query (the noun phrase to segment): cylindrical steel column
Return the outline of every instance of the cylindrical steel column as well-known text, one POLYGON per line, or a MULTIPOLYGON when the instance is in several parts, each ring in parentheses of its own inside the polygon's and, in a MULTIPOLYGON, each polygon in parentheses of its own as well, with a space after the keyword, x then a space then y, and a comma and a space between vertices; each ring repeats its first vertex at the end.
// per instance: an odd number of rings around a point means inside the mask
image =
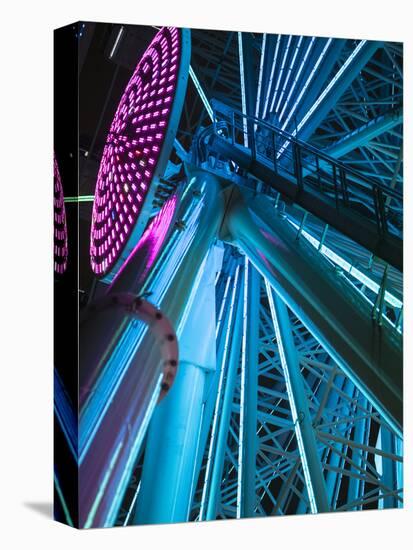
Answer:
MULTIPOLYGON (((79 439, 85 440, 83 458, 88 460, 97 455, 103 470, 105 487, 113 486, 113 497, 111 506, 103 522, 94 523, 95 511, 100 502, 102 487, 85 522, 88 526, 113 525, 119 509, 137 458, 145 427, 150 418, 152 407, 156 402, 151 385, 142 381, 140 363, 144 365, 144 371, 150 373, 158 368, 159 351, 146 334, 133 325, 130 330, 119 334, 119 344, 113 352, 102 356, 93 379, 93 387, 89 388, 92 400, 81 409, 79 439), (143 419, 136 414, 137 386, 152 402, 143 419), (119 471, 119 452, 124 456, 124 464, 119 471)), ((199 285, 200 269, 208 251, 216 238, 217 232, 222 222, 224 207, 222 188, 215 176, 195 171, 188 174, 189 184, 185 190, 180 213, 182 221, 173 233, 145 283, 144 291, 150 296, 150 301, 164 311, 178 334, 189 312, 194 290, 199 285)), ((83 485, 91 482, 90 475, 83 485)), ((80 476, 84 469, 81 465, 80 476)))
POLYGON ((186 317, 182 333, 179 339, 180 359, 177 377, 169 395, 158 406, 150 424, 145 452, 143 470, 134 523, 145 524, 180 522, 187 521, 194 488, 196 464, 204 405, 204 389, 206 372, 215 369, 216 352, 215 347, 215 275, 218 267, 213 247, 208 254, 196 292, 192 297, 190 310, 186 317))

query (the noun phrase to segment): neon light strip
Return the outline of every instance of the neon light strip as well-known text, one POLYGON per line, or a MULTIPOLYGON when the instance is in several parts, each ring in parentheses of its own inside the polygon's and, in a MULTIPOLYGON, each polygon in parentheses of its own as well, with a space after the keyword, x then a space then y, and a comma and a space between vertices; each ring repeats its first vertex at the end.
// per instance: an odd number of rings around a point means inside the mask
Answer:
POLYGON ((266 35, 265 33, 263 34, 260 64, 258 84, 256 103, 255 116, 257 118, 259 118, 259 107, 261 98, 262 84, 263 73, 265 53, 266 43, 266 35))
POLYGON ((237 519, 241 517, 242 484, 242 482, 244 455, 243 451, 244 441, 245 389, 246 355, 247 328, 248 310, 248 284, 249 264, 248 259, 245 255, 244 273, 243 306, 243 331, 241 355, 241 370, 240 393, 240 413, 239 430, 238 453, 237 492, 236 515, 237 519))
MULTIPOLYGON (((333 79, 329 83, 309 110, 297 126, 292 133, 293 138, 297 134, 301 129, 314 112, 319 105, 323 100, 354 58, 365 44, 368 41, 362 40, 357 46, 339 70, 333 79)), ((284 150, 288 147, 291 142, 288 140, 286 140, 277 155, 277 159, 281 155, 284 150)), ((282 128, 284 130, 289 119, 288 118, 282 128)), ((291 112, 289 116, 290 119, 291 112)))
POLYGON ((311 512, 314 514, 318 512, 313 488, 303 441, 302 437, 300 424, 297 410, 292 390, 290 377, 282 340, 276 313, 272 294, 272 290, 267 279, 265 279, 266 290, 270 307, 271 315, 275 331, 279 354, 285 379, 288 398, 291 410, 293 422, 299 450, 308 495, 310 504, 311 512))
POLYGON ((151 418, 159 397, 163 375, 163 371, 159 377, 149 403, 143 420, 139 428, 138 433, 134 442, 125 466, 123 469, 122 476, 118 484, 111 506, 104 524, 104 527, 110 527, 114 525, 118 511, 129 481, 131 477, 137 456, 148 427, 151 418))
POLYGON ((94 195, 80 195, 82 196, 65 197, 64 202, 67 203, 72 203, 77 202, 75 203, 82 202, 93 202, 94 198, 94 195))
POLYGON ((78 459, 77 452, 77 418, 73 407, 67 394, 62 381, 56 368, 54 370, 54 410, 57 418, 76 463, 78 459))
POLYGON ((297 132, 300 130, 314 112, 337 81, 341 76, 352 61, 363 47, 366 44, 367 40, 362 40, 357 46, 352 53, 347 59, 335 76, 329 83, 309 110, 304 117, 300 122, 297 127, 297 132))
POLYGON ((327 51, 333 40, 330 37, 325 45, 311 72, 302 88, 300 93, 291 110, 285 122, 282 127, 282 130, 284 130, 288 124, 295 111, 312 80, 321 62, 325 56, 327 51))
MULTIPOLYGON (((238 31, 238 38, 239 58, 240 78, 241 88, 242 110, 243 115, 247 114, 246 100, 245 81, 244 65, 243 56, 242 37, 242 33, 238 31)), ((248 129, 246 117, 245 115, 243 118, 243 127, 244 143, 245 147, 248 147, 248 129)))
POLYGON ((229 337, 231 332, 233 313, 234 315, 234 304, 237 290, 240 265, 238 265, 236 269, 234 280, 234 284, 231 299, 227 328, 225 338, 224 348, 217 394, 210 439, 210 443, 208 453, 204 483, 202 494, 200 510, 199 516, 201 520, 203 519, 205 506, 206 506, 207 488, 212 467, 212 456, 215 440, 218 421, 219 412, 225 369, 226 358, 229 346, 229 337))
POLYGON ((187 223, 187 230, 185 233, 185 238, 179 240, 174 250, 172 250, 168 267, 171 271, 165 269, 159 273, 158 281, 160 282, 155 281, 151 289, 152 291, 152 298, 157 305, 160 305, 167 291, 171 282, 174 278, 190 247, 195 237, 198 224, 198 217, 203 205, 203 201, 200 201, 194 208, 190 215, 188 223, 186 214, 183 218, 184 223, 187 223))
POLYGON ((157 261, 157 269, 151 272, 150 275, 143 285, 141 292, 151 292, 151 300, 154 304, 159 306, 169 286, 181 264, 194 238, 198 224, 198 217, 204 201, 197 201, 194 199, 188 208, 183 218, 187 228, 182 236, 178 230, 171 237, 168 243, 165 247, 160 257, 157 261))
POLYGON ((65 517, 67 522, 69 526, 74 527, 73 521, 72 521, 68 507, 64 497, 63 492, 56 474, 54 474, 54 482, 57 493, 62 506, 65 517))
POLYGON ((278 55, 279 48, 281 37, 282 36, 278 35, 275 52, 273 61, 270 74, 269 84, 268 84, 266 96, 262 118, 265 119, 267 111, 269 101, 269 97, 272 86, 273 79, 274 77, 275 67, 278 55))
POLYGON ((120 452, 123 445, 123 441, 120 441, 112 457, 108 468, 106 471, 102 481, 85 523, 83 528, 90 528, 92 525, 92 523, 99 505, 103 497, 106 488, 109 482, 111 474, 115 466, 118 457, 120 452))
POLYGON ((211 121, 213 121, 213 111, 207 98, 203 90, 199 81, 192 68, 190 65, 189 69, 189 73, 194 84, 202 101, 211 121))
POLYGON ((218 337, 220 327, 222 320, 223 312, 226 301, 228 291, 230 282, 231 280, 231 276, 228 276, 221 305, 217 323, 216 328, 216 337, 218 337))
POLYGON ((286 78, 285 79, 281 93, 275 111, 277 114, 283 97, 294 67, 295 63, 303 38, 301 35, 296 46, 292 61, 291 61, 286 78))
POLYGON ((139 494, 141 485, 141 481, 140 480, 136 490, 130 506, 128 512, 128 513, 124 521, 123 526, 126 526, 129 520, 130 516, 132 512, 136 501, 139 494))
POLYGON ((312 37, 309 45, 305 53, 291 87, 286 100, 279 116, 279 120, 281 121, 287 106, 296 86, 309 54, 315 41, 315 37, 312 37))
POLYGON ((124 31, 124 27, 122 26, 121 26, 112 49, 109 55, 110 60, 113 56, 117 48, 121 37, 124 31))
POLYGON ((97 431, 125 375, 134 356, 149 327, 141 321, 131 320, 129 324, 115 348, 112 352, 110 358, 106 363, 103 371, 95 385, 96 389, 85 404, 80 418, 79 435, 79 465, 82 463, 97 431))
POLYGON ((291 42, 292 38, 291 34, 288 39, 287 45, 284 54, 282 61, 281 68, 278 77, 275 90, 271 104, 270 109, 270 111, 273 111, 276 98, 278 92, 281 79, 282 75, 284 71, 286 60, 291 42))
MULTIPOLYGON (((350 263, 323 244, 320 249, 320 252, 345 271, 378 295, 381 286, 356 268, 350 263)), ((388 291, 385 291, 385 301, 396 308, 400 308, 404 305, 401 301, 388 291)), ((320 246, 320 241, 303 229, 301 233, 317 250, 320 246)), ((300 226, 296 222, 289 218, 287 218, 289 223, 298 230, 300 226)))

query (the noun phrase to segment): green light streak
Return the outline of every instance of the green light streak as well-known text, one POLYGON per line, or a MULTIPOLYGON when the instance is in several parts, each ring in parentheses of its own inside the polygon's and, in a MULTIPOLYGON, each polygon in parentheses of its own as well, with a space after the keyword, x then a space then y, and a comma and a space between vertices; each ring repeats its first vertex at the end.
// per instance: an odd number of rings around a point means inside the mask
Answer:
POLYGON ((66 203, 70 203, 89 202, 93 202, 94 198, 94 195, 83 195, 79 196, 65 197, 64 202, 66 203))
POLYGON ((54 481, 56 490, 62 506, 67 523, 69 526, 74 527, 73 521, 72 520, 62 491, 57 477, 58 476, 54 475, 54 481))

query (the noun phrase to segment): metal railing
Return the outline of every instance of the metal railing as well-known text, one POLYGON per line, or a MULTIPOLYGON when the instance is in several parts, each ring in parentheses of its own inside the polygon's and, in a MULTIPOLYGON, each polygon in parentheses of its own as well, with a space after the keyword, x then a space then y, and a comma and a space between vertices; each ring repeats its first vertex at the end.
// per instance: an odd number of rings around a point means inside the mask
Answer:
POLYGON ((401 193, 383 185, 380 180, 366 176, 311 145, 276 127, 263 120, 253 117, 213 100, 213 123, 215 132, 233 145, 248 148, 251 155, 251 160, 261 162, 278 174, 291 180, 299 189, 310 188, 326 195, 334 200, 337 209, 344 206, 375 221, 378 233, 383 237, 389 232, 402 238, 402 230, 397 212, 402 210, 403 197, 401 193), (226 129, 222 130, 225 122, 226 129))

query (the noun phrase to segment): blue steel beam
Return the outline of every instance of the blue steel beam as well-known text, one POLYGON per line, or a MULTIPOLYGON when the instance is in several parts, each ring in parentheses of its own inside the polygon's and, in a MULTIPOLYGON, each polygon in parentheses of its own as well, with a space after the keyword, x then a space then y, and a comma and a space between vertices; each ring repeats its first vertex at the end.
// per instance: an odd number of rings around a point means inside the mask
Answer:
MULTIPOLYGON (((254 116, 257 99, 257 83, 256 68, 254 58, 254 40, 251 33, 242 32, 238 32, 239 65, 240 75, 241 94, 242 106, 242 112, 247 115, 254 116)), ((248 146, 248 134, 253 135, 250 131, 244 133, 244 142, 245 146, 248 146)), ((248 122, 245 122, 245 130, 250 125, 252 130, 252 124, 248 122)))
POLYGON ((238 473, 239 479, 238 504, 239 517, 254 517, 257 503, 256 486, 256 455, 258 447, 257 428, 258 365, 259 319, 260 297, 260 275, 245 256, 244 305, 242 360, 241 397, 240 414, 240 440, 239 469, 238 473))
MULTIPOLYGON (((392 460, 388 458, 382 458, 382 473, 381 480, 386 487, 391 491, 397 489, 397 464, 392 460)), ((381 448, 386 451, 392 453, 397 454, 396 445, 396 437, 389 430, 381 428, 381 448)), ((393 496, 384 496, 382 504, 384 509, 397 507, 397 499, 393 496)))
MULTIPOLYGON (((327 456, 325 457, 326 481, 326 485, 328 496, 334 510, 336 504, 338 491, 340 487, 341 479, 336 470, 340 468, 341 462, 340 452, 343 452, 343 445, 333 441, 331 444, 331 452, 327 460, 327 456)), ((328 395, 326 401, 326 406, 333 411, 337 410, 338 406, 342 399, 339 392, 345 393, 349 395, 354 391, 354 384, 338 371, 334 381, 336 389, 335 391, 328 390, 328 395)), ((326 450, 327 451, 329 447, 327 445, 326 450)))
MULTIPOLYGON (((216 333, 218 339, 217 360, 217 376, 211 382, 206 400, 206 404, 201 436, 201 442, 200 447, 204 448, 210 431, 210 433, 204 479, 202 491, 199 519, 204 520, 206 515, 216 448, 219 429, 220 414, 225 386, 225 382, 227 359, 231 343, 231 336, 234 332, 236 308, 236 299, 240 294, 240 268, 239 263, 233 272, 234 260, 231 258, 229 262, 229 272, 234 274, 229 280, 231 286, 231 290, 221 305, 223 308, 217 323, 222 326, 216 333)), ((202 458, 200 454, 198 460, 197 471, 199 472, 202 458)))
POLYGON ((187 521, 194 488, 195 469, 200 431, 204 406, 203 401, 206 372, 215 370, 215 276, 217 269, 215 253, 213 247, 209 253, 197 291, 193 297, 191 308, 186 319, 182 334, 179 339, 180 353, 180 361, 177 377, 169 394, 157 407, 150 425, 146 447, 140 491, 138 498, 134 524, 145 524, 179 522, 187 521))
POLYGON ((298 82, 300 81, 300 77, 303 70, 305 68, 307 59, 311 52, 315 43, 316 39, 315 37, 311 37, 306 47, 304 55, 301 58, 299 66, 294 76, 294 78, 285 101, 284 101, 282 109, 279 116, 279 120, 281 121, 288 104, 294 92, 298 82))
MULTIPOLYGON (((147 408, 144 419, 135 412, 141 405, 136 388, 149 394, 151 389, 148 383, 140 384, 142 368, 130 368, 130 353, 139 348, 137 359, 150 366, 151 354, 158 348, 139 342, 142 336, 139 327, 127 332, 127 342, 123 339, 110 358, 112 365, 103 365, 102 373, 114 371, 109 379, 101 376, 92 395, 94 402, 98 404, 99 414, 91 409, 87 411, 97 429, 93 431, 93 441, 87 443, 91 448, 98 449, 106 485, 101 487, 89 513, 86 507, 87 525, 95 524, 94 516, 103 492, 113 499, 104 525, 113 525, 136 461, 146 421, 150 418, 151 409, 147 408), (114 451, 106 456, 99 451, 110 446, 114 451), (123 428, 119 431, 115 429, 120 420, 123 428), (113 489, 110 496, 109 488, 113 489)), ((185 223, 185 229, 175 231, 171 238, 172 246, 165 246, 166 256, 160 256, 145 283, 145 292, 150 293, 152 302, 167 312, 171 322, 179 329, 187 310, 191 291, 195 284, 199 270, 206 253, 215 239, 217 231, 222 222, 223 206, 222 191, 216 178, 195 170, 187 176, 191 182, 183 199, 181 214, 185 223)), ((80 467, 79 476, 88 482, 80 484, 86 492, 91 480, 89 470, 96 467, 96 453, 88 451, 85 456, 85 466, 80 467)), ((84 430, 80 421, 79 432, 80 439, 84 430)))
POLYGON ((304 72, 299 84, 296 94, 293 98, 293 103, 282 126, 282 129, 290 128, 294 129, 296 126, 296 121, 301 119, 310 108, 317 98, 334 66, 339 58, 345 44, 345 40, 337 39, 339 40, 328 39, 324 44, 317 38, 308 62, 309 70, 304 67, 304 72))
MULTIPOLYGON (((347 498, 348 503, 354 502, 358 500, 362 494, 361 487, 361 480, 357 477, 350 477, 347 498)), ((363 439, 367 430, 367 417, 359 420, 355 425, 353 439, 358 442, 363 442, 363 439)), ((357 451, 359 452, 353 453, 352 460, 355 463, 352 469, 357 475, 362 467, 362 451, 357 451)), ((367 401, 361 393, 359 393, 357 404, 364 408, 367 408, 367 401)))
POLYGON ((266 280, 266 288, 282 366, 283 370, 299 449, 310 506, 312 513, 323 512, 329 512, 330 508, 319 455, 307 398, 301 373, 298 356, 295 347, 287 308, 281 298, 277 296, 266 280))
MULTIPOLYGON (((243 300, 241 299, 242 293, 238 293, 234 323, 234 327, 229 350, 228 365, 227 364, 225 386, 223 392, 223 398, 222 407, 218 424, 217 440, 215 451, 213 458, 213 464, 211 473, 210 490, 207 504, 206 517, 207 520, 215 520, 217 516, 218 505, 221 494, 221 482, 231 414, 235 384, 240 360, 242 338, 243 320, 243 300)), ((241 280, 243 283, 243 276, 241 273, 241 280)))
POLYGON ((277 98, 278 92, 280 88, 281 82, 282 77, 285 69, 286 62, 289 52, 290 44, 291 46, 292 37, 293 36, 289 35, 286 46, 284 50, 281 63, 280 68, 277 79, 275 89, 270 107, 270 109, 271 113, 274 109, 275 102, 277 98))
POLYGON ((233 200, 227 211, 226 228, 236 243, 240 246, 257 268, 269 281, 294 313, 321 343, 325 349, 337 362, 346 374, 363 392, 396 431, 400 435, 402 420, 402 378, 401 339, 390 326, 378 328, 371 320, 371 310, 350 284, 338 278, 335 271, 322 256, 312 249, 309 244, 296 239, 296 233, 289 228, 280 217, 274 214, 273 204, 265 197, 255 196, 244 190, 233 194, 233 200))
POLYGON ((268 81, 266 89, 265 99, 262 111, 262 118, 265 119, 268 111, 271 91, 273 86, 273 82, 275 77, 275 70, 280 53, 281 35, 278 35, 273 56, 272 59, 270 72, 268 81))
POLYGON ((204 91, 200 83, 198 78, 195 73, 191 65, 189 68, 189 74, 198 93, 211 121, 213 121, 213 114, 212 109, 204 91))
POLYGON ((358 148, 367 144, 372 140, 384 133, 387 132, 403 122, 403 116, 402 109, 396 109, 388 112, 373 119, 354 130, 344 137, 322 151, 334 158, 339 158, 358 148))
MULTIPOLYGON (((281 92, 275 109, 275 113, 278 113, 282 101, 285 94, 287 90, 288 83, 291 77, 298 54, 300 50, 301 45, 303 38, 301 35, 296 42, 295 48, 287 72, 286 76, 283 83, 281 92)), ((285 105, 285 102, 282 104, 285 105)))
POLYGON ((297 133, 301 140, 308 140, 318 127, 361 71, 382 44, 381 42, 373 41, 361 41, 320 94, 317 99, 309 108, 300 121, 297 126, 297 133))
POLYGON ((263 87, 263 81, 265 69, 265 65, 267 40, 267 36, 264 32, 262 40, 261 49, 260 63, 258 80, 257 89, 257 93, 255 111, 255 117, 259 119, 259 114, 261 98, 261 95, 263 87))

